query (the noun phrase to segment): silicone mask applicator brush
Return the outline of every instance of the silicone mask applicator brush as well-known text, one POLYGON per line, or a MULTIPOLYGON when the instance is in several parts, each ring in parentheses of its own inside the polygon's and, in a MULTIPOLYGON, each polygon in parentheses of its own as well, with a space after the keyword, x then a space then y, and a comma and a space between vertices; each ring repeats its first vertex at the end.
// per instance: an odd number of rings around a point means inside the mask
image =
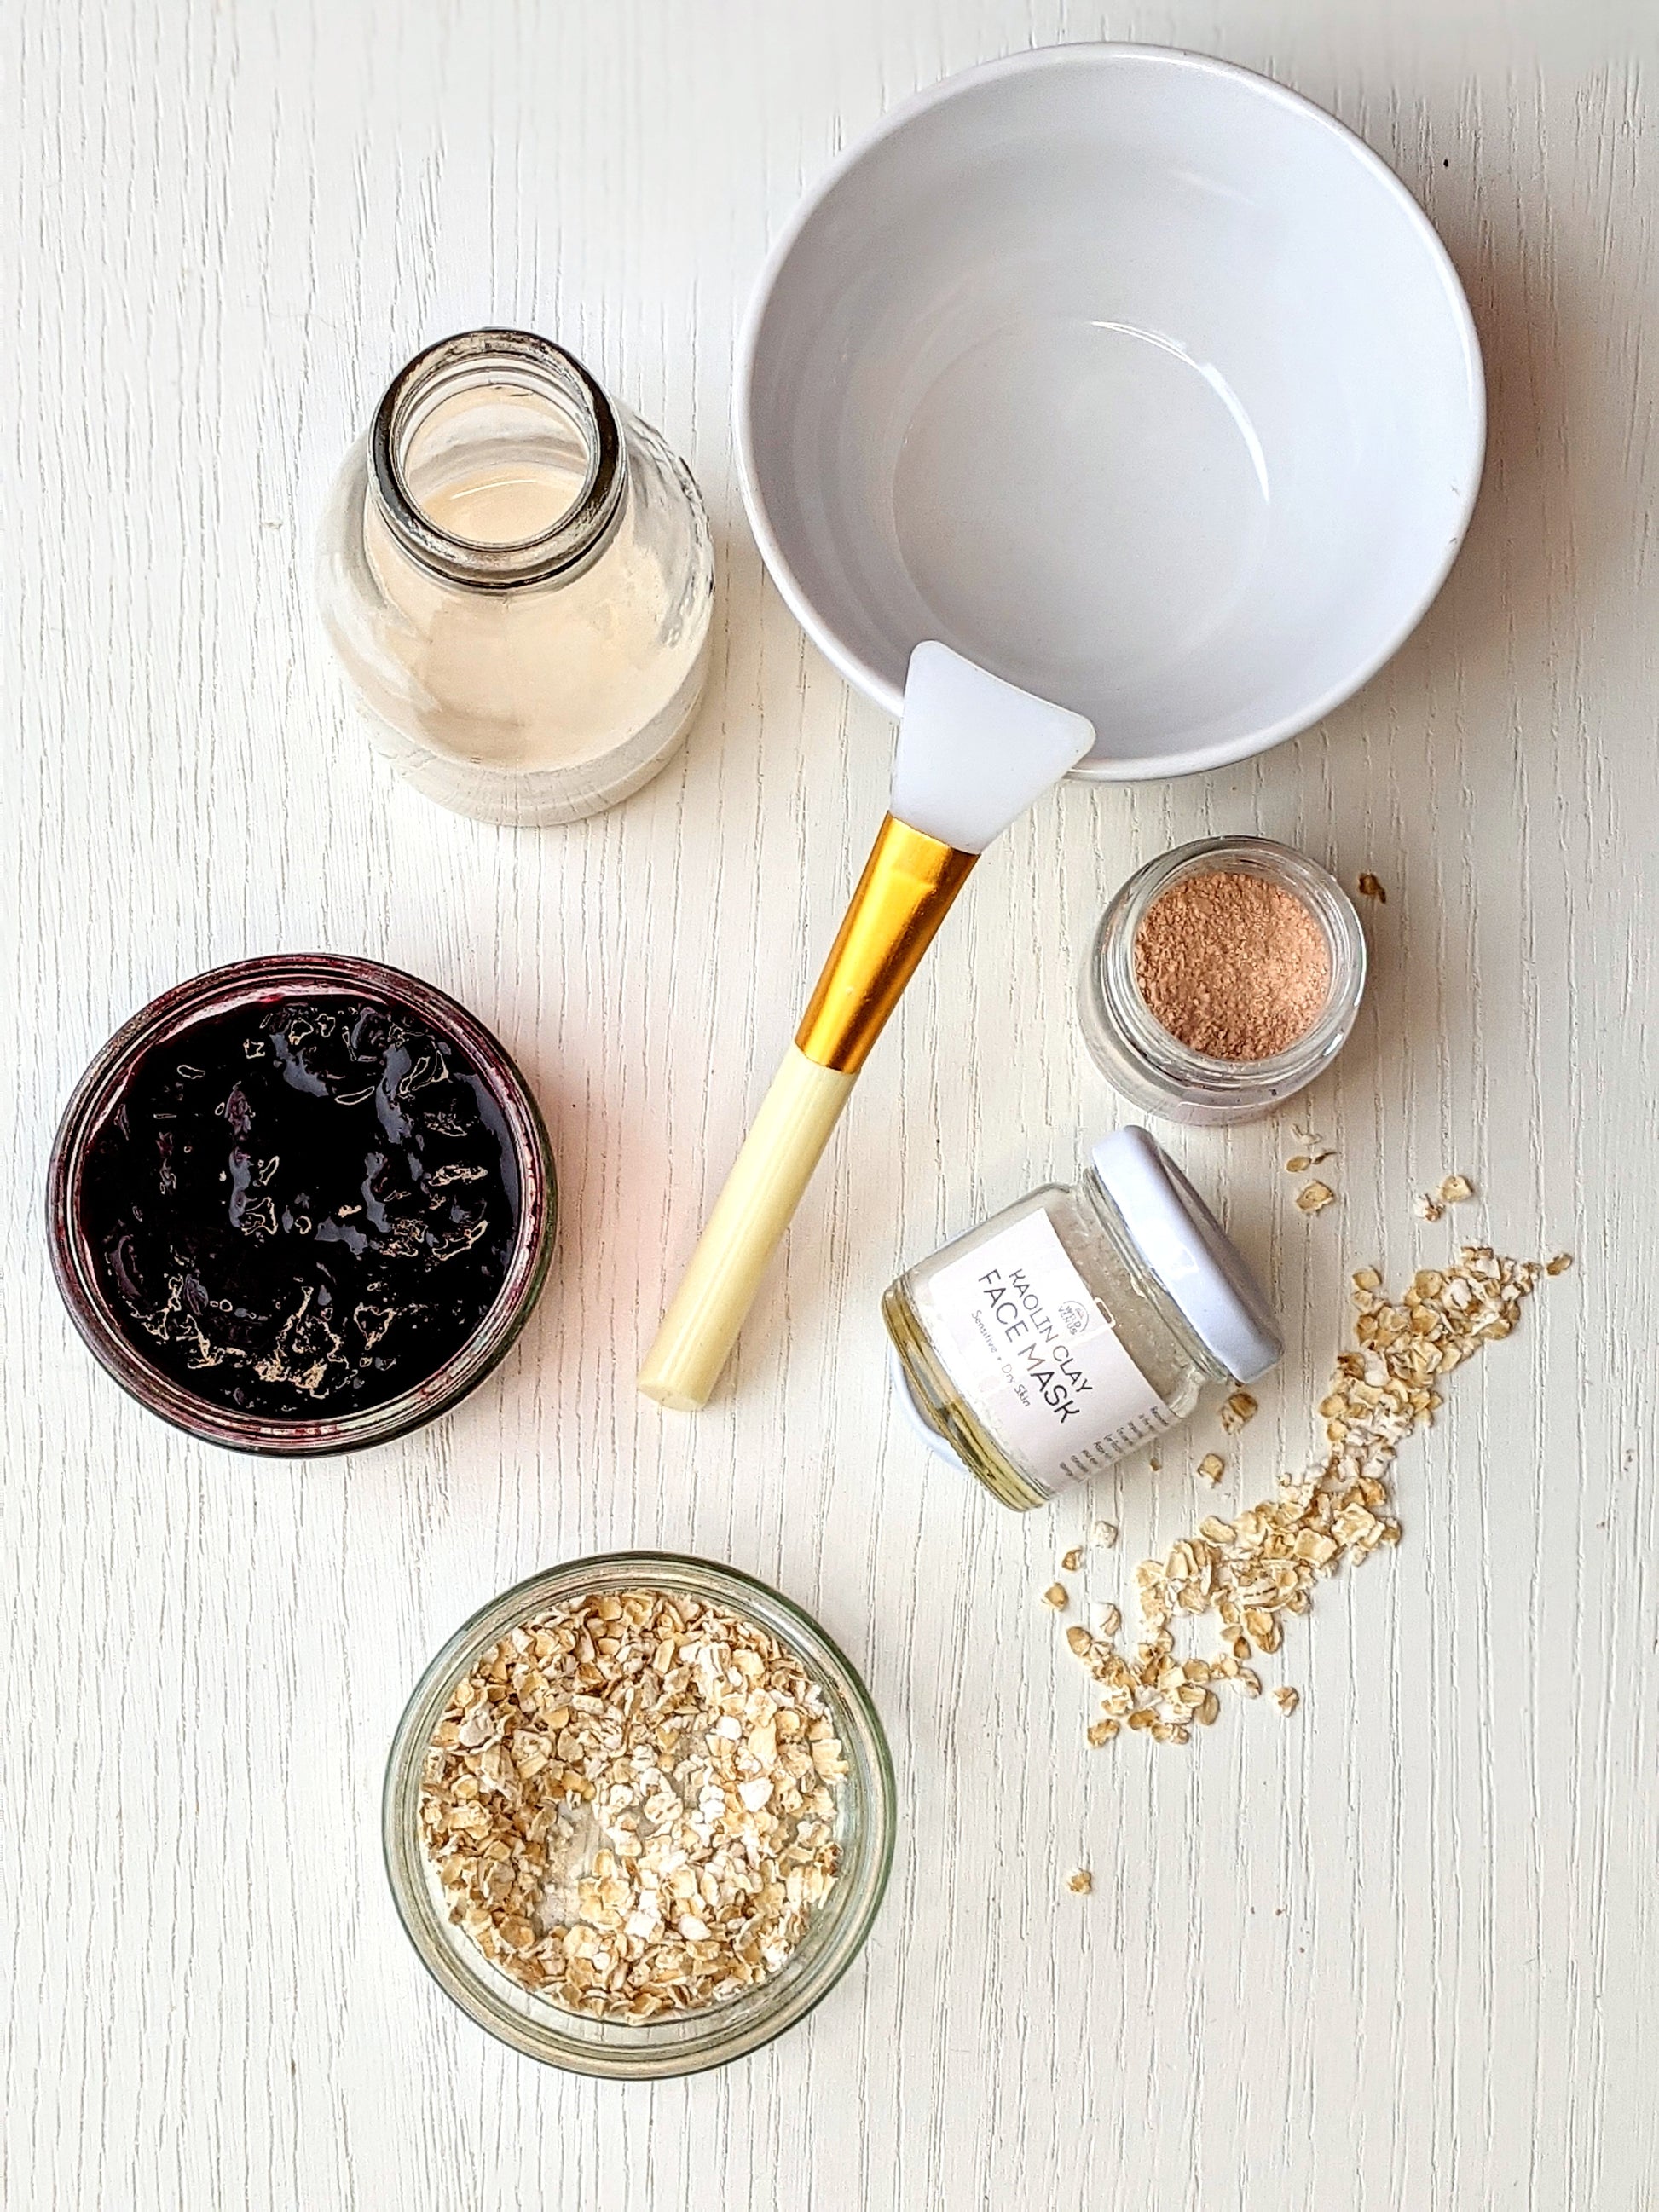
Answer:
POLYGON ((936 641, 917 645, 909 662, 890 806, 794 1041, 759 1109, 638 1378, 643 1394, 677 1411, 705 1405, 749 1310, 767 1262, 784 1233, 872 1046, 978 856, 1092 746, 1095 731, 1086 720, 1006 683, 936 641))

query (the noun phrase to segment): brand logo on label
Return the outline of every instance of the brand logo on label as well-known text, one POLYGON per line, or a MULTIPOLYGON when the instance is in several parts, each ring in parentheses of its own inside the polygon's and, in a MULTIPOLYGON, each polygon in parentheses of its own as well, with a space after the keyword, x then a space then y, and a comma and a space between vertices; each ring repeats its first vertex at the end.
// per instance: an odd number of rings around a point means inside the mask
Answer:
POLYGON ((1071 1336, 1076 1337, 1085 1333, 1091 1325, 1091 1316, 1086 1308, 1073 1300, 1059 1304, 1056 1310, 1058 1318, 1071 1336))

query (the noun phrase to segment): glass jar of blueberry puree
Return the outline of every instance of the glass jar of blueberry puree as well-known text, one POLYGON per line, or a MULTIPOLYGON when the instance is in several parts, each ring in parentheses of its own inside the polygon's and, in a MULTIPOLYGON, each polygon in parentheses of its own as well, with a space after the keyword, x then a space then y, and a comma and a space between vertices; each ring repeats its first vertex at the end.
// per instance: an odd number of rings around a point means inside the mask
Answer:
POLYGON ((456 1001, 416 977, 374 962, 326 954, 249 959, 184 982, 146 1006, 109 1042, 79 1082, 60 1122, 48 1171, 48 1225, 57 1282, 80 1334, 107 1371, 151 1412, 200 1439, 255 1455, 309 1455, 348 1451, 395 1438, 450 1410, 499 1364, 522 1328, 546 1279, 556 1227, 556 1176, 545 1127, 524 1078, 498 1041, 456 1001))

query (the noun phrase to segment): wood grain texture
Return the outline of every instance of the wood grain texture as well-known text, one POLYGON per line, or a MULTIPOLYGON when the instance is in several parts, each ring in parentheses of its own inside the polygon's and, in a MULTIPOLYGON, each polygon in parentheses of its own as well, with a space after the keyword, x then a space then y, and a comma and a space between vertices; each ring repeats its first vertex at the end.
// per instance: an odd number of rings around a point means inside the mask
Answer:
POLYGON ((0 434, 3 939, 12 1012, 3 1097, 7 1682, 3 2203, 10 2208, 609 2206, 623 2212, 1145 2207, 1164 2212, 1634 2212, 1659 2200, 1655 1344, 1655 553, 1659 22, 1641 0, 12 0, 0 25, 0 294, 9 361, 0 434), (890 732, 807 647, 763 574, 736 495, 727 402, 734 325, 769 234, 833 153, 916 85, 1001 51, 1105 33, 1220 52, 1328 104, 1396 166, 1439 224, 1468 286, 1489 360, 1492 456, 1470 541, 1437 608, 1390 668, 1329 722, 1246 769, 1175 785, 1060 793, 990 854, 873 1062, 714 1406, 677 1421, 635 1395, 635 1364, 793 1022, 884 802, 890 732), (1292 1347, 1227 1476, 1232 1499, 1306 1457, 1348 1267, 1442 1249, 1409 1198, 1449 1168, 1470 1171, 1504 1248, 1580 1254, 1402 1461, 1403 1547, 1323 1595, 1274 1673, 1304 1692, 1293 1722, 1251 1708, 1183 1754, 1083 1749, 1084 1687, 1036 1595, 1091 1510, 1122 1522, 1122 1568, 1189 1522, 1188 1454, 1131 1464, 1086 1503, 1018 1520, 927 1463, 884 1401, 877 1293, 902 1262, 1076 1158, 1117 1109, 1079 1046, 1071 979, 1103 899, 1132 865, 1186 836, 1249 828, 1382 878, 1373 990, 1355 1042, 1310 1109, 1339 1148, 1340 1212, 1297 1215, 1274 1126, 1171 1139, 1275 1279, 1292 1347), (804 1601, 864 1667, 894 1738, 904 1820, 891 1896, 864 1962, 805 2027, 724 2075, 628 2090, 557 2075, 493 2045, 427 1983, 394 1919, 375 1832, 383 1753, 420 1666, 464 1614, 553 1559, 649 1542, 727 1558, 804 1601), (279 946, 386 957, 461 995, 522 1057, 552 1125, 565 1204, 555 1281, 504 1373, 437 1430, 342 1464, 254 1467, 164 1432, 88 1363, 50 1286, 39 1206, 55 1114, 90 1052, 143 1000, 208 963, 279 946), (711 698, 684 757, 634 802, 571 831, 514 836, 447 817, 386 778, 352 725, 311 609, 308 540, 328 478, 391 371, 427 339, 490 319, 560 337, 688 454, 714 516, 722 586, 711 698))

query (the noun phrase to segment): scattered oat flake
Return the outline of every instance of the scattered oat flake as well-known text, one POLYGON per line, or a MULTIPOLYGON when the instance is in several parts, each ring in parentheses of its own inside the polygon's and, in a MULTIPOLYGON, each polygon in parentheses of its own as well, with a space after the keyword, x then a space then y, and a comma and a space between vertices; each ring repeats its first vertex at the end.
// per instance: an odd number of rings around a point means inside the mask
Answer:
POLYGON ((1057 1582, 1050 1584, 1042 1594, 1043 1603, 1057 1611, 1065 1609, 1068 1603, 1068 1593, 1064 1585, 1057 1582))
POLYGON ((1557 1254, 1546 1263, 1546 1273, 1552 1277, 1557 1277, 1571 1269, 1574 1264, 1574 1256, 1566 1251, 1557 1254))
POLYGON ((1241 1389, 1231 1394, 1221 1407, 1218 1417, 1224 1431, 1230 1434, 1237 1434, 1254 1418, 1258 1410, 1258 1402, 1249 1392, 1241 1389))
POLYGON ((1334 1202, 1336 1194, 1324 1182, 1316 1180, 1307 1185, 1297 1194, 1295 1202, 1298 1209, 1308 1214, 1316 1214, 1334 1202))
POLYGON ((1074 1573, 1079 1571, 1084 1564, 1085 1553, 1083 1546, 1077 1546, 1067 1550, 1062 1557, 1060 1563, 1063 1571, 1074 1573))
POLYGON ((1360 896, 1371 899, 1381 904, 1387 904, 1387 890, 1375 873, 1366 871, 1359 875, 1357 887, 1360 896))
POLYGON ((1285 1163, 1285 1171, 1293 1175, 1309 1172, 1313 1164, 1310 1155, 1304 1153, 1298 1153, 1287 1159, 1285 1163))
POLYGON ((1224 1470, 1224 1462, 1220 1455, 1212 1452, 1204 1455, 1198 1464, 1196 1470, 1198 1476, 1211 1485, 1218 1484, 1224 1470))
MULTIPOLYGON (((1319 1408, 1324 1425, 1325 1455, 1301 1473, 1281 1475, 1273 1493, 1225 1519, 1208 1514, 1162 1557, 1142 1560, 1133 1572, 1140 1624, 1126 1644, 1109 1608, 1079 1658, 1100 1693, 1099 1712, 1086 1729, 1089 1745, 1100 1747, 1122 1732, 1148 1735, 1158 1744, 1187 1744, 1194 1725, 1213 1725, 1228 1691, 1249 1701, 1261 1698, 1264 1685, 1250 1662, 1258 1652, 1277 1652, 1294 1619, 1309 1613, 1321 1581, 1400 1540, 1389 1480, 1401 1445, 1439 1412, 1447 1376, 1514 1329, 1524 1303, 1547 1273, 1544 1263, 1502 1256, 1487 1245, 1465 1244, 1446 1266, 1419 1270, 1398 1297, 1389 1296, 1375 1267, 1353 1273, 1354 1330, 1319 1408), (1176 1655, 1203 1618, 1215 1621, 1213 1656, 1176 1655)), ((1300 1694, 1285 1685, 1272 1693, 1283 1714, 1295 1711, 1300 1694)))
POLYGON ((1436 1194, 1438 1201, 1444 1206, 1466 1200, 1474 1196, 1474 1186, 1468 1177, 1461 1174, 1450 1174, 1443 1180, 1436 1194))
POLYGON ((1066 1888, 1072 1893, 1081 1895, 1090 1894, 1092 1889, 1092 1875, 1089 1869, 1079 1868, 1073 1870, 1066 1878, 1066 1888))
POLYGON ((1413 1210, 1419 1218, 1430 1223, 1438 1222, 1443 1216, 1446 1206, 1431 1194, 1421 1194, 1414 1201, 1413 1210))
POLYGON ((1109 1549, 1118 1543, 1119 1533, 1116 1524, 1103 1519, 1097 1519, 1092 1523, 1089 1539, 1091 1546, 1109 1549))
POLYGON ((1075 1655, 1085 1658, 1091 1648, 1093 1640, 1085 1626, 1075 1623, 1066 1630, 1066 1638, 1069 1647, 1075 1655))

